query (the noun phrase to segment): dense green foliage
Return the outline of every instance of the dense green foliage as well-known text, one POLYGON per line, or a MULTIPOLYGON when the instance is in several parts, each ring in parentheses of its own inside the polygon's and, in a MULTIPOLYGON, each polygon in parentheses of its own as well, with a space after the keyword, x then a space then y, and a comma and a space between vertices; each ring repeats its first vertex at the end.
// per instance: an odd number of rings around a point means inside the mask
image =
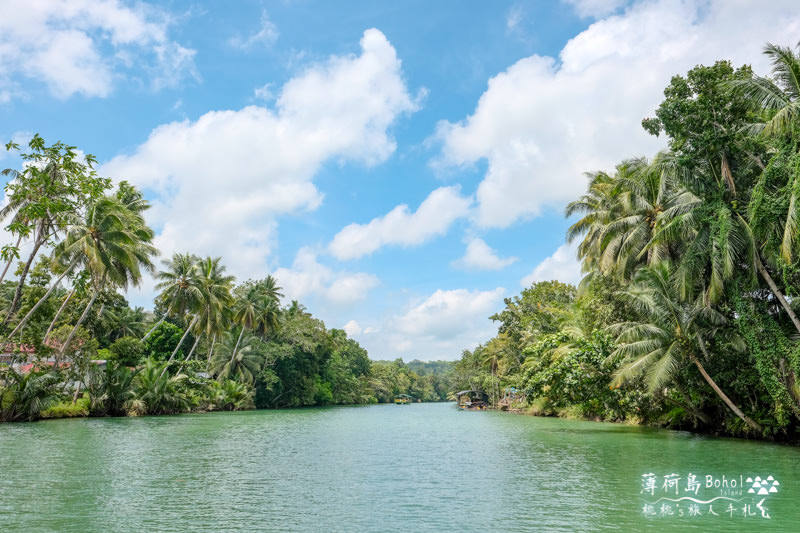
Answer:
POLYGON ((757 77, 748 66, 735 69, 725 60, 673 77, 653 118, 641 122, 649 134, 666 136, 669 148, 651 160, 639 158, 622 161, 613 173, 591 172, 586 193, 567 206, 566 215, 574 218, 566 239, 576 243, 585 276, 577 289, 557 282, 536 283, 505 303, 505 309, 490 318, 499 323, 499 335, 472 351, 465 351, 454 372, 461 387, 486 391, 494 403, 502 405, 505 391, 517 389, 517 405, 540 413, 659 424, 733 435, 794 440, 800 425, 800 322, 793 311, 800 299, 797 245, 800 216, 800 77, 800 56, 791 49, 768 44, 764 51, 774 63, 770 78, 757 77))

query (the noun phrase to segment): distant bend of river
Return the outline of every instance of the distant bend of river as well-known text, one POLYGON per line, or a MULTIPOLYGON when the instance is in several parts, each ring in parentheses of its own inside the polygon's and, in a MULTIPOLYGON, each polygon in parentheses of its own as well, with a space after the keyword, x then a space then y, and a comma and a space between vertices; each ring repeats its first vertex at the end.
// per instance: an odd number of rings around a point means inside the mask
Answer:
POLYGON ((453 404, 410 404, 202 414, 165 417, 66 420, 0 425, 0 530, 26 532, 193 532, 276 531, 329 532, 630 531, 800 531, 800 448, 622 425, 520 416, 494 412, 459 412, 453 404))

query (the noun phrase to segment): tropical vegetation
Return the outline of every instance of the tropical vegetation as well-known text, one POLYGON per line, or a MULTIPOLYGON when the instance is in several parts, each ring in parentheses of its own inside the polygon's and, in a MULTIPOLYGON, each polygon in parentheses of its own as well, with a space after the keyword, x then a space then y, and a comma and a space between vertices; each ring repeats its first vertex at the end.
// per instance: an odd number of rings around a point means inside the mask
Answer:
POLYGON ((726 60, 673 77, 653 117, 641 121, 647 133, 665 137, 669 148, 651 158, 636 157, 620 162, 612 172, 590 172, 586 192, 566 206, 566 214, 572 221, 566 240, 576 246, 584 274, 578 288, 554 281, 536 283, 505 303, 505 309, 490 318, 499 324, 497 337, 471 351, 465 350, 455 372, 461 387, 485 390, 496 404, 508 389, 520 391, 519 407, 536 413, 655 424, 737 436, 796 440, 800 422, 800 321, 796 315, 800 297, 800 54, 797 49, 768 44, 764 51, 773 64, 768 76, 755 75, 750 67, 735 68, 726 60))
POLYGON ((143 215, 150 206, 140 191, 125 181, 116 184, 95 174, 95 158, 61 142, 49 146, 37 134, 24 149, 11 142, 5 148, 18 154, 24 162, 22 170, 7 169, 6 204, 0 215, 14 241, 0 249, 4 264, 0 282, 0 347, 0 422, 76 416, 160 415, 199 410, 222 410, 390 402, 395 394, 408 393, 421 400, 445 400, 446 389, 438 378, 419 376, 401 361, 374 364, 360 345, 340 330, 329 330, 297 301, 281 307, 282 290, 273 276, 236 283, 219 257, 200 257, 191 253, 177 253, 159 262, 153 234, 143 215), (125 290, 140 285, 146 273, 155 278, 157 294, 152 313, 127 304, 125 290))

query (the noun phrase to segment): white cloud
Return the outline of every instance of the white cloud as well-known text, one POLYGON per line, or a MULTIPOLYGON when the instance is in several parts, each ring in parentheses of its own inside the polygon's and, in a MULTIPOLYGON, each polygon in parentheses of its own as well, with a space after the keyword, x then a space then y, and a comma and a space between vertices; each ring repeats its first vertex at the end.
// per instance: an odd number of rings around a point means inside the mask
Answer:
POLYGON ((393 358, 399 356, 428 360, 443 359, 452 360, 457 359, 465 348, 471 349, 488 340, 496 333, 496 326, 487 318, 502 308, 505 289, 498 288, 490 291, 472 291, 464 289, 450 290, 438 290, 423 300, 414 304, 402 315, 394 316, 380 327, 379 339, 366 333, 358 340, 369 350, 372 358, 393 358))
POLYGON ((320 297, 328 303, 335 305, 348 305, 362 301, 366 298, 370 290, 381 284, 376 276, 364 273, 335 272, 328 267, 319 263, 315 252, 308 247, 299 249, 291 269, 283 268, 277 269, 274 274, 287 299, 301 301, 311 296, 320 297))
POLYGON ((347 334, 349 337, 353 337, 355 335, 362 333, 362 330, 358 323, 354 320, 351 320, 345 324, 342 328, 347 334))
POLYGON ((259 30, 255 33, 246 38, 235 36, 228 41, 233 46, 246 51, 251 49, 257 45, 268 47, 272 45, 277 39, 279 34, 277 27, 269 18, 266 11, 262 11, 259 30))
POLYGON ((573 6, 577 14, 582 18, 591 17, 598 18, 606 16, 616 11, 621 7, 627 4, 629 0, 561 0, 566 4, 573 6))
POLYGON ((269 101, 273 99, 274 95, 271 88, 273 84, 271 83, 266 83, 264 86, 258 87, 254 89, 254 98, 265 101, 269 101))
POLYGON ((567 244, 562 245, 550 256, 537 265, 532 272, 521 280, 522 287, 529 287, 532 283, 536 282, 557 280, 563 283, 569 283, 577 286, 582 277, 581 266, 576 254, 577 248, 577 242, 571 245, 567 244))
POLYGON ((322 164, 330 159, 349 160, 369 165, 384 161, 393 151, 396 145, 388 130, 400 114, 416 110, 416 105, 406 89, 394 48, 378 30, 367 30, 361 40, 361 54, 330 58, 326 63, 313 65, 284 85, 273 109, 251 105, 237 111, 210 111, 195 121, 186 120, 158 126, 133 154, 116 157, 100 169, 100 174, 127 180, 150 191, 156 198, 153 208, 147 214, 149 223, 160 229, 156 243, 167 257, 177 250, 223 257, 231 272, 241 278, 265 275, 276 237, 278 216, 317 208, 324 198, 311 181, 322 164))
POLYGON ((470 270, 499 270, 517 261, 517 257, 500 258, 496 254, 481 238, 474 238, 469 241, 467 246, 465 255, 451 264, 455 267, 470 270))
MULTIPOLYGON (((491 79, 472 114, 458 123, 441 122, 436 133, 443 144, 439 165, 470 166, 484 159, 489 165, 476 193, 477 224, 482 227, 505 227, 520 219, 537 216, 545 205, 558 208, 585 190, 584 172, 610 168, 626 157, 655 154, 666 142, 648 135, 638 126, 643 118, 651 116, 663 97, 663 89, 674 74, 683 74, 699 63, 710 64, 719 59, 730 59, 735 66, 751 62, 758 73, 767 74, 770 68, 761 51, 765 41, 794 45, 800 32, 800 15, 795 2, 787 0, 764 3, 754 10, 752 2, 721 0, 702 1, 679 0, 660 0, 638 3, 622 13, 597 22, 568 42, 557 59, 535 55, 522 59, 491 79)), ((615 3, 597 3, 594 7, 612 7, 615 3)))
POLYGON ((385 215, 374 219, 366 224, 351 224, 342 229, 334 238, 328 248, 334 256, 341 260, 358 258, 371 253, 387 245, 400 245, 407 246, 421 244, 434 237, 445 234, 455 220, 468 215, 472 199, 460 196, 460 187, 442 187, 433 191, 419 207, 416 212, 411 213, 407 205, 399 205, 385 215))
POLYGON ((22 77, 43 81, 57 98, 67 98, 77 93, 92 97, 103 97, 109 94, 118 78, 123 77, 125 68, 136 66, 150 71, 154 88, 176 84, 187 76, 197 76, 193 61, 194 51, 170 40, 167 35, 168 17, 154 7, 141 4, 129 7, 116 0, 29 0, 23 4, 6 1, 0 3, 0 88, 6 99, 21 92, 17 78, 22 77))

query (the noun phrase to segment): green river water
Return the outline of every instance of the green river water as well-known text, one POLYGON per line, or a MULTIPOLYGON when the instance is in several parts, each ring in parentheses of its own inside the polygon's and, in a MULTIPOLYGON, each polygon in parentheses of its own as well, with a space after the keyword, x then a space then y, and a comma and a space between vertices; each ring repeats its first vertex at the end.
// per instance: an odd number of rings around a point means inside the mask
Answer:
POLYGON ((459 412, 453 404, 414 404, 206 414, 165 417, 66 420, 0 425, 0 531, 140 532, 205 531, 415 532, 542 531, 800 531, 800 452, 798 448, 629 426, 520 416, 494 412, 459 412), (750 494, 757 477, 764 481, 750 494))

